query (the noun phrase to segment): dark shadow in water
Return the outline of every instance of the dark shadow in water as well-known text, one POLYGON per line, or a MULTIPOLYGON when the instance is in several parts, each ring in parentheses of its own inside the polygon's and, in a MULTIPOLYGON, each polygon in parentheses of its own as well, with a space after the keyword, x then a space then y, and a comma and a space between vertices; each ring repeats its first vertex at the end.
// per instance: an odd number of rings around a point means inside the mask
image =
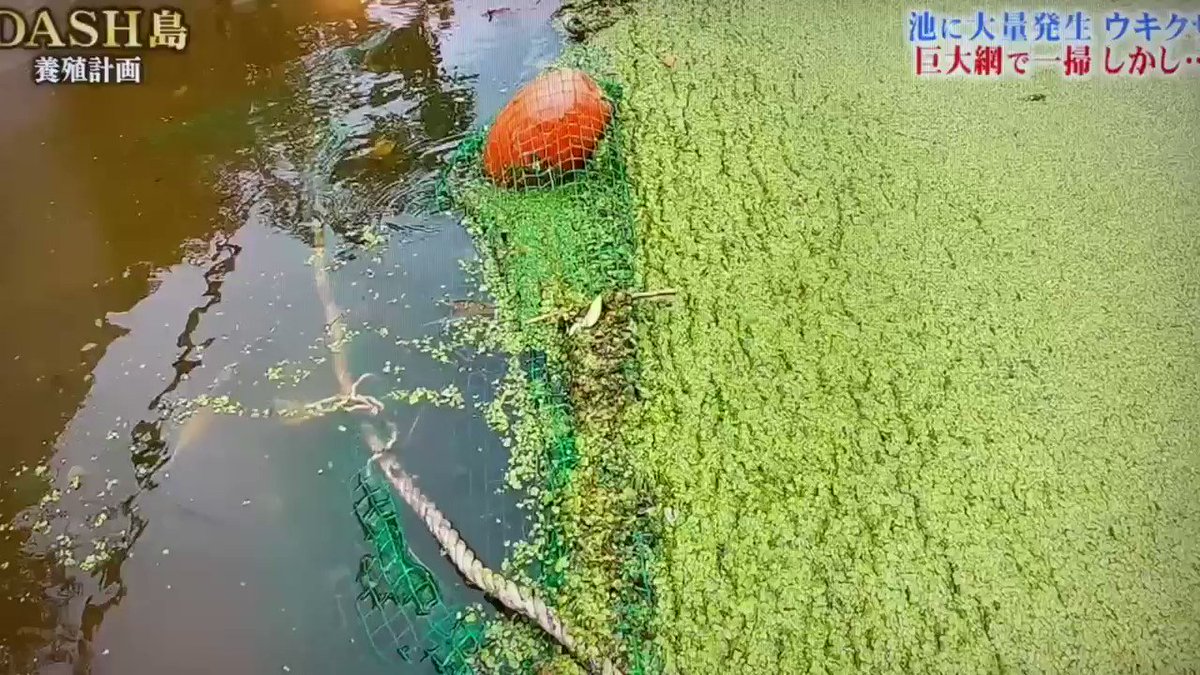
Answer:
POLYGON ((212 344, 214 337, 196 344, 193 336, 199 325, 202 316, 222 300, 221 290, 226 277, 235 271, 237 258, 243 248, 233 243, 224 234, 217 234, 214 241, 213 265, 202 275, 207 286, 202 296, 208 299, 204 304, 189 311, 185 328, 175 345, 183 350, 172 365, 174 374, 167 387, 149 403, 149 410, 158 410, 165 396, 173 392, 187 375, 203 362, 198 358, 191 358, 196 351, 212 344))
MULTIPOLYGON (((43 659, 77 662, 81 668, 90 660, 87 647, 105 612, 118 605, 125 592, 121 577, 121 567, 126 558, 126 552, 134 546, 147 524, 138 512, 137 499, 141 492, 157 488, 156 474, 170 458, 170 447, 165 438, 164 429, 171 411, 164 401, 202 361, 192 355, 213 343, 212 338, 197 342, 194 337, 202 317, 221 302, 224 279, 235 270, 236 260, 242 248, 218 233, 214 240, 210 266, 202 275, 205 282, 204 303, 191 309, 175 344, 182 351, 172 364, 172 375, 164 389, 150 400, 146 408, 149 416, 132 424, 130 435, 130 457, 138 487, 137 492, 123 499, 115 510, 129 524, 126 533, 114 547, 114 556, 95 571, 100 591, 97 595, 81 596, 87 590, 77 579, 60 574, 55 566, 46 569, 52 573, 37 584, 44 594, 43 610, 40 622, 56 628, 37 631, 23 628, 21 634, 45 645, 40 651, 43 659)), ((46 558, 45 553, 34 553, 28 560, 35 563, 46 558)))
MULTIPOLYGON (((214 338, 197 341, 194 337, 203 316, 221 303, 224 280, 235 271, 237 258, 243 249, 219 232, 212 242, 211 264, 202 275, 206 286, 202 296, 206 301, 188 312, 184 328, 175 343, 181 351, 172 364, 172 375, 164 389, 149 402, 147 409, 149 416, 133 424, 130 436, 130 456, 138 489, 120 502, 119 512, 130 524, 127 535, 123 537, 114 556, 100 570, 100 594, 86 598, 78 615, 78 637, 73 646, 72 660, 77 660, 77 669, 86 669, 95 655, 91 652, 91 643, 106 613, 118 605, 127 593, 121 577, 122 565, 149 523, 138 513, 138 498, 142 492, 158 488, 157 475, 170 459, 171 448, 166 439, 164 427, 170 418, 171 407, 164 404, 166 399, 203 361, 193 354, 213 344, 214 338)), ((59 617, 59 625, 71 625, 74 616, 59 617)))
POLYGON ((353 244, 364 245, 363 228, 382 225, 395 231, 411 233, 427 232, 421 196, 430 188, 445 155, 428 152, 430 146, 461 138, 468 128, 474 108, 473 78, 457 76, 447 70, 440 55, 438 33, 430 27, 435 16, 442 20, 454 17, 451 2, 428 3, 419 17, 402 25, 382 27, 361 44, 326 53, 307 64, 306 81, 309 108, 324 114, 311 119, 319 126, 306 131, 318 141, 309 173, 300 177, 302 198, 313 203, 301 203, 301 218, 292 234, 312 244, 309 219, 316 218, 353 244))

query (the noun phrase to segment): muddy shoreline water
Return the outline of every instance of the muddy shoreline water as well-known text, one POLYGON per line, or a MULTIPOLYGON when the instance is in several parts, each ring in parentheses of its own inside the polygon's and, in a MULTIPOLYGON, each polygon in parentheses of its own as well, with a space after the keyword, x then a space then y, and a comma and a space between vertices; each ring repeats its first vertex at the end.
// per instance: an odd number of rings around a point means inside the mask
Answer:
MULTIPOLYGON (((277 6, 237 4, 223 17, 202 6, 186 7, 196 26, 189 59, 148 61, 146 86, 123 98, 109 91, 47 92, 13 81, 51 114, 4 129, 0 148, 39 160, 2 186, 6 223, 17 236, 4 260, 4 286, 14 312, 29 318, 6 338, 5 430, 10 466, 2 501, 4 530, 2 669, 17 672, 275 672, 393 672, 396 662, 373 654, 354 611, 355 569, 366 548, 352 514, 349 478, 365 459, 346 418, 281 424, 265 418, 280 400, 314 401, 333 394, 325 322, 314 298, 305 217, 314 187, 341 181, 332 246, 340 251, 332 286, 353 334, 350 357, 354 371, 377 373, 365 386, 376 397, 403 390, 417 403, 390 402, 387 417, 408 433, 405 463, 492 565, 504 558, 505 542, 522 539, 523 518, 509 497, 494 494, 503 481, 506 451, 472 404, 489 399, 500 362, 462 348, 442 364, 419 346, 448 313, 441 301, 473 297, 476 288, 459 264, 474 257, 474 244, 453 217, 420 209, 444 156, 477 119, 490 117, 518 85, 540 70, 559 50, 550 2, 508 3, 514 11, 488 20, 486 2, 340 3, 325 1, 277 6), (392 47, 361 70, 337 51, 383 32, 392 47), (219 410, 189 417, 167 411, 174 403, 204 399, 219 410), (314 142, 330 142, 341 154, 333 164, 316 161, 314 142), (375 225, 376 248, 359 236, 363 225, 375 225), (394 139, 389 153, 375 150, 381 137, 394 139), (360 222, 359 212, 387 217, 360 222)), ((432 567, 456 602, 481 599, 462 588, 417 523, 407 516, 415 554, 432 567)))

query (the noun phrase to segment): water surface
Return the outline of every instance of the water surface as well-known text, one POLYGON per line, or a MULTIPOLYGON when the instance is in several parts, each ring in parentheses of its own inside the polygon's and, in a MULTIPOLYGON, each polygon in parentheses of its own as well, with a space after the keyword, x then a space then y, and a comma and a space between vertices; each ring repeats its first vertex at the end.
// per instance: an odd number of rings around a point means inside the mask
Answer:
MULTIPOLYGON (((10 239, 0 251, 0 283, 11 324, 0 336, 4 488, 0 493, 0 517, 15 524, 1 535, 0 660, 10 671, 120 673, 407 672, 370 651, 353 608, 354 576, 365 545, 352 514, 348 479, 366 460, 355 419, 346 414, 292 425, 249 415, 282 399, 311 401, 337 393, 310 260, 312 218, 324 220, 342 264, 332 276, 337 303, 357 337, 348 348, 353 373, 373 372, 363 390, 378 396, 392 388, 458 386, 469 403, 464 409, 389 404, 384 416, 404 432, 403 461, 491 565, 499 564, 506 542, 523 534, 511 498, 494 494, 506 463, 503 449, 469 402, 485 398, 502 362, 466 354, 449 366, 396 342, 436 332, 446 311, 437 300, 465 296, 473 289, 457 262, 474 257, 472 243, 453 216, 421 209, 437 169, 456 141, 558 54, 550 0, 504 3, 512 11, 486 16, 492 2, 186 2, 192 35, 187 53, 149 55, 141 87, 37 89, 29 78, 30 52, 0 52, 0 129, 0 153, 7 159, 0 187, 0 225, 10 239), (169 405, 201 395, 226 396, 246 407, 243 416, 202 412, 179 424, 170 417, 169 405), (374 252, 352 251, 364 228, 389 223, 389 245, 374 252), (89 573, 79 569, 100 539, 116 553, 89 573), (282 385, 266 375, 272 367, 308 376, 282 385), (59 499, 37 507, 48 486, 64 492, 59 499), (27 527, 40 521, 49 534, 30 535, 27 527), (75 563, 64 568, 53 561, 69 552, 75 563)), ((479 600, 458 587, 434 545, 409 519, 415 553, 438 573, 452 601, 479 600)))

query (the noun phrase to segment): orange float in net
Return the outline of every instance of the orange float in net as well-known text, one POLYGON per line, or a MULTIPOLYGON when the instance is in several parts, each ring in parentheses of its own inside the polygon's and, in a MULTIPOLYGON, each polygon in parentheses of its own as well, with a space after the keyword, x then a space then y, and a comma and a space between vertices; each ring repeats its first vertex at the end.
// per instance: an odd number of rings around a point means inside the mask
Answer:
POLYGON ((533 176, 539 179, 583 169, 595 151, 612 116, 612 107, 595 81, 583 72, 571 68, 546 72, 522 88, 499 114, 487 137, 483 157, 483 166, 488 177, 498 184, 508 186, 533 176))

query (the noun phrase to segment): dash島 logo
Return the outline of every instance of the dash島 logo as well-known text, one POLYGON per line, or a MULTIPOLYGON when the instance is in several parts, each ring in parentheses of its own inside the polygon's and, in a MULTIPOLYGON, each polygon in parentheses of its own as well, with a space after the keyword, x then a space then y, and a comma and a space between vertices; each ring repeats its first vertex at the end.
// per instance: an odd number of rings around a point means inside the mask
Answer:
POLYGON ((143 82, 142 56, 133 52, 148 50, 170 50, 181 52, 188 47, 189 29, 182 11, 167 7, 151 10, 140 8, 112 9, 75 9, 57 13, 46 7, 31 12, 0 7, 0 49, 22 49, 38 52, 31 60, 31 74, 36 85, 75 84, 135 84, 143 82), (107 53, 115 51, 124 52, 118 56, 107 53))

